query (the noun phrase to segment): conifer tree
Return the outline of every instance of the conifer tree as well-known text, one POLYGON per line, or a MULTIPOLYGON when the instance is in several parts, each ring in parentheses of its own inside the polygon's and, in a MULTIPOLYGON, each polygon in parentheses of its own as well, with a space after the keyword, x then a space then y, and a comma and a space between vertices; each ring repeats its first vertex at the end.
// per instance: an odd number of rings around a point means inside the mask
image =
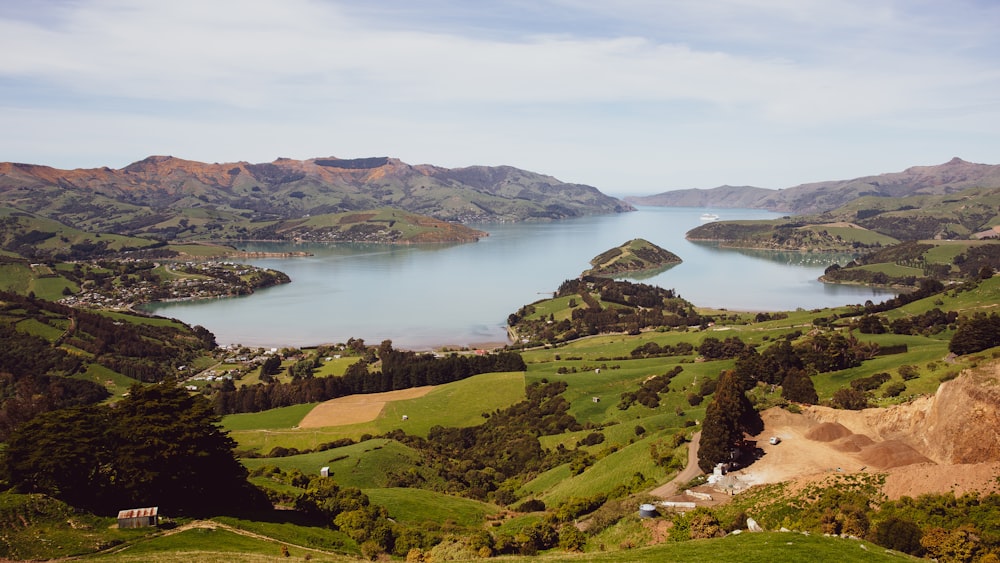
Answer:
POLYGON ((699 469, 709 473, 717 463, 731 461, 731 452, 742 442, 745 433, 755 434, 761 430, 763 425, 759 416, 744 393, 741 378, 732 370, 726 370, 721 375, 713 398, 707 409, 703 423, 698 455, 699 469))

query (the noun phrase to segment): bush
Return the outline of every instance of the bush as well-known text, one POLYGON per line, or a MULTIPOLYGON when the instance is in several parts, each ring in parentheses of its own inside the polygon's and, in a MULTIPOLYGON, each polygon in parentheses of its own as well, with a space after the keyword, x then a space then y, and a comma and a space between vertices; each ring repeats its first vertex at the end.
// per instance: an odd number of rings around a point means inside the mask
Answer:
POLYGON ((546 505, 542 500, 536 499, 530 499, 523 502, 515 508, 516 511, 521 512, 541 512, 546 510, 546 505))
POLYGON ((919 375, 919 370, 917 366, 911 365, 902 365, 898 368, 898 372, 900 376, 904 381, 908 381, 917 378, 919 375))
POLYGON ((865 393, 856 389, 851 389, 843 388, 836 391, 832 398, 831 403, 834 408, 850 410, 860 410, 868 407, 868 399, 865 393))
POLYGON ((883 398, 890 398, 899 396, 906 388, 905 383, 901 382, 893 382, 887 385, 883 393, 883 398))

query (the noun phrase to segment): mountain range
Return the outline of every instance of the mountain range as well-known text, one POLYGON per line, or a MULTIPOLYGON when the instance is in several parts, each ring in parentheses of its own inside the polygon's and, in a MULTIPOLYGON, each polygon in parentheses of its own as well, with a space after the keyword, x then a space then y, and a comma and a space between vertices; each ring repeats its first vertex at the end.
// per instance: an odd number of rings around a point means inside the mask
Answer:
POLYGON ((914 166, 903 171, 845 180, 814 182, 778 190, 747 186, 721 186, 710 189, 685 189, 664 192, 656 195, 626 197, 626 201, 635 205, 685 207, 751 208, 798 214, 819 213, 835 209, 851 201, 865 196, 888 197, 902 197, 916 195, 946 195, 974 187, 1000 187, 1000 165, 971 163, 956 157, 943 164, 931 166, 914 166))
POLYGON ((152 156, 119 169, 104 168, 65 170, 33 164, 0 163, 0 205, 51 218, 87 231, 134 235, 150 235, 165 239, 205 235, 177 224, 193 224, 208 217, 208 221, 221 224, 266 222, 390 207, 446 221, 465 223, 560 219, 585 215, 633 211, 634 207, 591 186, 562 182, 552 177, 507 166, 476 166, 452 169, 429 165, 411 165, 390 157, 343 159, 333 157, 302 160, 281 158, 269 163, 203 163, 166 156, 152 156))

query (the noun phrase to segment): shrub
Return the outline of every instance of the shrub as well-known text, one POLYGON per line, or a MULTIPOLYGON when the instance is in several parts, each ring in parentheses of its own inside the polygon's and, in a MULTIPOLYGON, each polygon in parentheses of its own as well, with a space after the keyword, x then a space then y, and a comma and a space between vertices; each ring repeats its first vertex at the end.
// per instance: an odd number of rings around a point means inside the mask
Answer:
POLYGON ((908 381, 917 378, 919 375, 919 370, 917 366, 911 365, 905 364, 907 365, 902 365, 898 368, 898 372, 900 376, 904 381, 908 381))
POLYGON ((893 382, 887 385, 883 393, 883 397, 886 398, 896 397, 900 395, 906 388, 905 383, 901 382, 893 382))

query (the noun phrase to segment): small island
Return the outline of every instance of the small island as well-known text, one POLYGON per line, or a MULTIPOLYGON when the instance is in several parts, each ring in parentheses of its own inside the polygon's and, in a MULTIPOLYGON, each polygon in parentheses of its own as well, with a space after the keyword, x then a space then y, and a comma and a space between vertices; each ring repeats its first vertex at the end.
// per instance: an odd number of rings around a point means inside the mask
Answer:
POLYGON ((682 262, 680 257, 644 239, 639 238, 630 240, 619 246, 606 251, 591 260, 592 268, 584 272, 584 275, 603 277, 612 277, 626 274, 653 270, 682 262))

